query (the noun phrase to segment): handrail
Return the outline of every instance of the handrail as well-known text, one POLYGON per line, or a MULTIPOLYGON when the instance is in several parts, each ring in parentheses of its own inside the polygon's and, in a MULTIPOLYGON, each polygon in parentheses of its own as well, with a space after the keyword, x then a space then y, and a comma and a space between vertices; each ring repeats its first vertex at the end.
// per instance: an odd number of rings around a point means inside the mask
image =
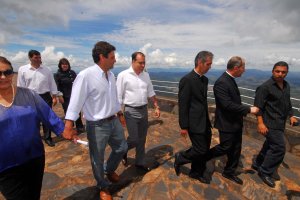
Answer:
MULTIPOLYGON (((178 91, 178 86, 179 82, 170 81, 152 80, 152 81, 154 87, 154 91, 162 95, 160 96, 165 96, 170 97, 170 95, 174 95, 172 97, 176 99, 177 99, 178 91)), ((242 103, 246 105, 252 106, 255 94, 255 90, 243 87, 238 87, 240 90, 242 99, 242 103)), ((209 84, 208 87, 208 97, 206 97, 210 100, 214 100, 213 90, 212 92, 213 85, 209 84)), ((300 119, 300 108, 298 107, 293 106, 292 109, 294 109, 294 116, 299 119, 300 119)), ((291 97, 292 104, 295 104, 300 105, 300 99, 295 98, 291 97)))

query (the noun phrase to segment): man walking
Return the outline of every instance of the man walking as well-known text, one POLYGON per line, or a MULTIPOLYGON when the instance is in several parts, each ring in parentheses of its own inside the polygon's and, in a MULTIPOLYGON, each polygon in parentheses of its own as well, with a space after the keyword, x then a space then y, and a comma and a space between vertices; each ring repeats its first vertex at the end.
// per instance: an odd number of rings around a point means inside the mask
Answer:
MULTIPOLYGON (((289 66, 286 62, 280 61, 275 64, 272 71, 272 77, 260 86, 257 88, 254 105, 259 107, 260 111, 257 115, 257 129, 259 133, 266 137, 262 148, 252 166, 253 169, 258 170, 258 174, 265 184, 271 187, 275 187, 274 179, 274 173, 276 173, 277 169, 284 159, 285 151, 284 131, 287 118, 291 119, 289 124, 294 125, 297 123, 297 119, 293 115, 292 107, 290 97, 290 87, 287 81, 284 80, 288 73, 289 66)), ((280 180, 280 176, 277 176, 276 180, 280 180)))
POLYGON ((181 129, 180 134, 185 137, 189 135, 192 145, 190 149, 175 154, 175 159, 174 166, 176 174, 180 175, 180 166, 187 163, 191 163, 191 170, 189 176, 200 181, 207 184, 211 182, 203 175, 206 168, 206 163, 204 159, 204 156, 210 147, 211 139, 211 125, 208 114, 207 95, 208 79, 203 75, 208 72, 211 67, 213 58, 213 53, 206 51, 200 51, 195 58, 195 68, 190 73, 186 75, 180 80, 179 85, 178 101, 179 107, 179 124, 181 129))
POLYGON ((81 109, 86 119, 86 128, 89 145, 89 150, 91 163, 94 176, 97 182, 97 186, 100 190, 100 199, 112 199, 112 198, 108 189, 110 183, 104 179, 104 173, 111 182, 119 182, 119 177, 115 172, 123 156, 127 151, 127 144, 125 138, 123 129, 120 121, 125 122, 118 99, 114 74, 109 70, 113 68, 115 61, 115 47, 108 43, 103 41, 101 41, 96 43, 92 51, 92 54, 95 65, 87 68, 78 74, 74 82, 69 106, 65 117, 66 121, 64 132, 69 133, 73 128, 73 123, 79 116, 81 109), (107 144, 109 144, 112 150, 104 169, 104 155, 107 144))
MULTIPOLYGON (((54 79, 53 74, 48 68, 42 65, 41 55, 39 51, 33 50, 29 50, 28 55, 30 62, 31 63, 20 67, 18 71, 18 75, 17 84, 19 87, 23 87, 28 88, 37 92, 48 105, 52 108, 52 106, 56 105, 57 101, 56 96, 57 98, 58 92, 57 87, 54 79)), ((44 139, 46 144, 52 147, 56 146, 51 137, 51 130, 47 128, 44 124, 42 124, 44 135, 44 139)))
POLYGON ((239 161, 241 153, 242 138, 243 122, 243 116, 246 116, 249 112, 254 114, 258 112, 258 108, 253 106, 242 105, 240 94, 238 87, 235 81, 235 78, 240 77, 245 71, 245 60, 238 56, 234 56, 228 61, 227 65, 227 69, 216 81, 213 88, 214 92, 216 106, 215 115, 215 120, 214 127, 218 129, 219 133, 220 140, 220 144, 217 145, 209 150, 207 154, 207 160, 224 155, 227 155, 227 162, 223 172, 222 176, 234 182, 239 184, 243 184, 243 182, 235 173, 238 166, 239 161))
MULTIPOLYGON (((148 127, 148 108, 147 110, 148 98, 151 99, 155 108, 155 116, 158 117, 160 116, 160 112, 159 108, 153 87, 148 73, 144 70, 146 64, 145 59, 145 55, 141 52, 134 52, 132 55, 132 64, 130 68, 120 73, 117 78, 117 82, 118 98, 120 103, 124 105, 124 112, 128 133, 127 143, 128 145, 128 150, 136 147, 136 157, 135 164, 136 168, 140 169, 147 172, 151 170, 151 168, 145 165, 145 145, 148 127)), ((127 152, 124 157, 124 164, 127 165, 127 152)))

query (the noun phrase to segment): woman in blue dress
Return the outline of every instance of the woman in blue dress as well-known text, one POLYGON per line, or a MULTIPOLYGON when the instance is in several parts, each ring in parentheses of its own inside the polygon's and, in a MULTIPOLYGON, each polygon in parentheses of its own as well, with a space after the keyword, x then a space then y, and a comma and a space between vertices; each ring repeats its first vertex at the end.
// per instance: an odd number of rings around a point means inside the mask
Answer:
POLYGON ((4 57, 0 57, 0 144, 0 191, 6 199, 26 199, 35 200, 40 198, 41 189, 45 163, 45 153, 44 148, 40 134, 39 127, 41 121, 50 128, 57 136, 61 135, 67 139, 71 139, 72 135, 66 135, 62 134, 64 129, 64 123, 52 110, 37 93, 26 88, 16 87, 13 83, 13 69, 10 62, 4 57))

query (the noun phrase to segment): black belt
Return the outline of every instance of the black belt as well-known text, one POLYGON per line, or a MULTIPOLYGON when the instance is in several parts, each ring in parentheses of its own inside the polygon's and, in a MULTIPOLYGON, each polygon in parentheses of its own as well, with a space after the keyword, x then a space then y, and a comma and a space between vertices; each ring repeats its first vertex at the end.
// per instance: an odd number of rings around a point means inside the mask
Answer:
POLYGON ((136 107, 125 104, 125 107, 128 107, 138 109, 142 109, 148 106, 147 105, 147 104, 140 106, 138 106, 136 107))
POLYGON ((114 120, 113 119, 117 116, 113 115, 111 116, 100 120, 98 121, 102 122, 114 120))

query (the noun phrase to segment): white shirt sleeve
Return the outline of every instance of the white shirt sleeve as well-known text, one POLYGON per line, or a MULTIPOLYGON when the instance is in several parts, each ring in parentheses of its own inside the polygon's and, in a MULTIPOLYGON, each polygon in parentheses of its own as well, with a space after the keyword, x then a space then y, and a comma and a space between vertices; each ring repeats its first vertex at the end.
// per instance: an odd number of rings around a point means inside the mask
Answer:
POLYGON ((121 73, 119 73, 117 77, 116 85, 117 89, 117 98, 119 102, 119 104, 123 105, 121 104, 123 104, 124 88, 123 77, 121 73))
POLYGON ((87 98, 88 94, 88 85, 86 80, 85 82, 85 78, 84 74, 79 74, 74 81, 72 89, 71 97, 70 101, 65 118, 66 119, 68 119, 74 121, 79 117, 79 114, 87 98))
POLYGON ((51 95, 58 95, 59 92, 58 91, 56 83, 54 79, 54 75, 53 77, 52 72, 50 72, 49 79, 49 87, 51 95))
POLYGON ((150 77, 148 73, 146 73, 147 75, 148 89, 147 87, 148 97, 151 97, 155 95, 155 92, 151 81, 150 77))
POLYGON ((20 67, 18 71, 17 86, 20 87, 26 87, 23 75, 23 71, 22 68, 24 67, 20 67))

